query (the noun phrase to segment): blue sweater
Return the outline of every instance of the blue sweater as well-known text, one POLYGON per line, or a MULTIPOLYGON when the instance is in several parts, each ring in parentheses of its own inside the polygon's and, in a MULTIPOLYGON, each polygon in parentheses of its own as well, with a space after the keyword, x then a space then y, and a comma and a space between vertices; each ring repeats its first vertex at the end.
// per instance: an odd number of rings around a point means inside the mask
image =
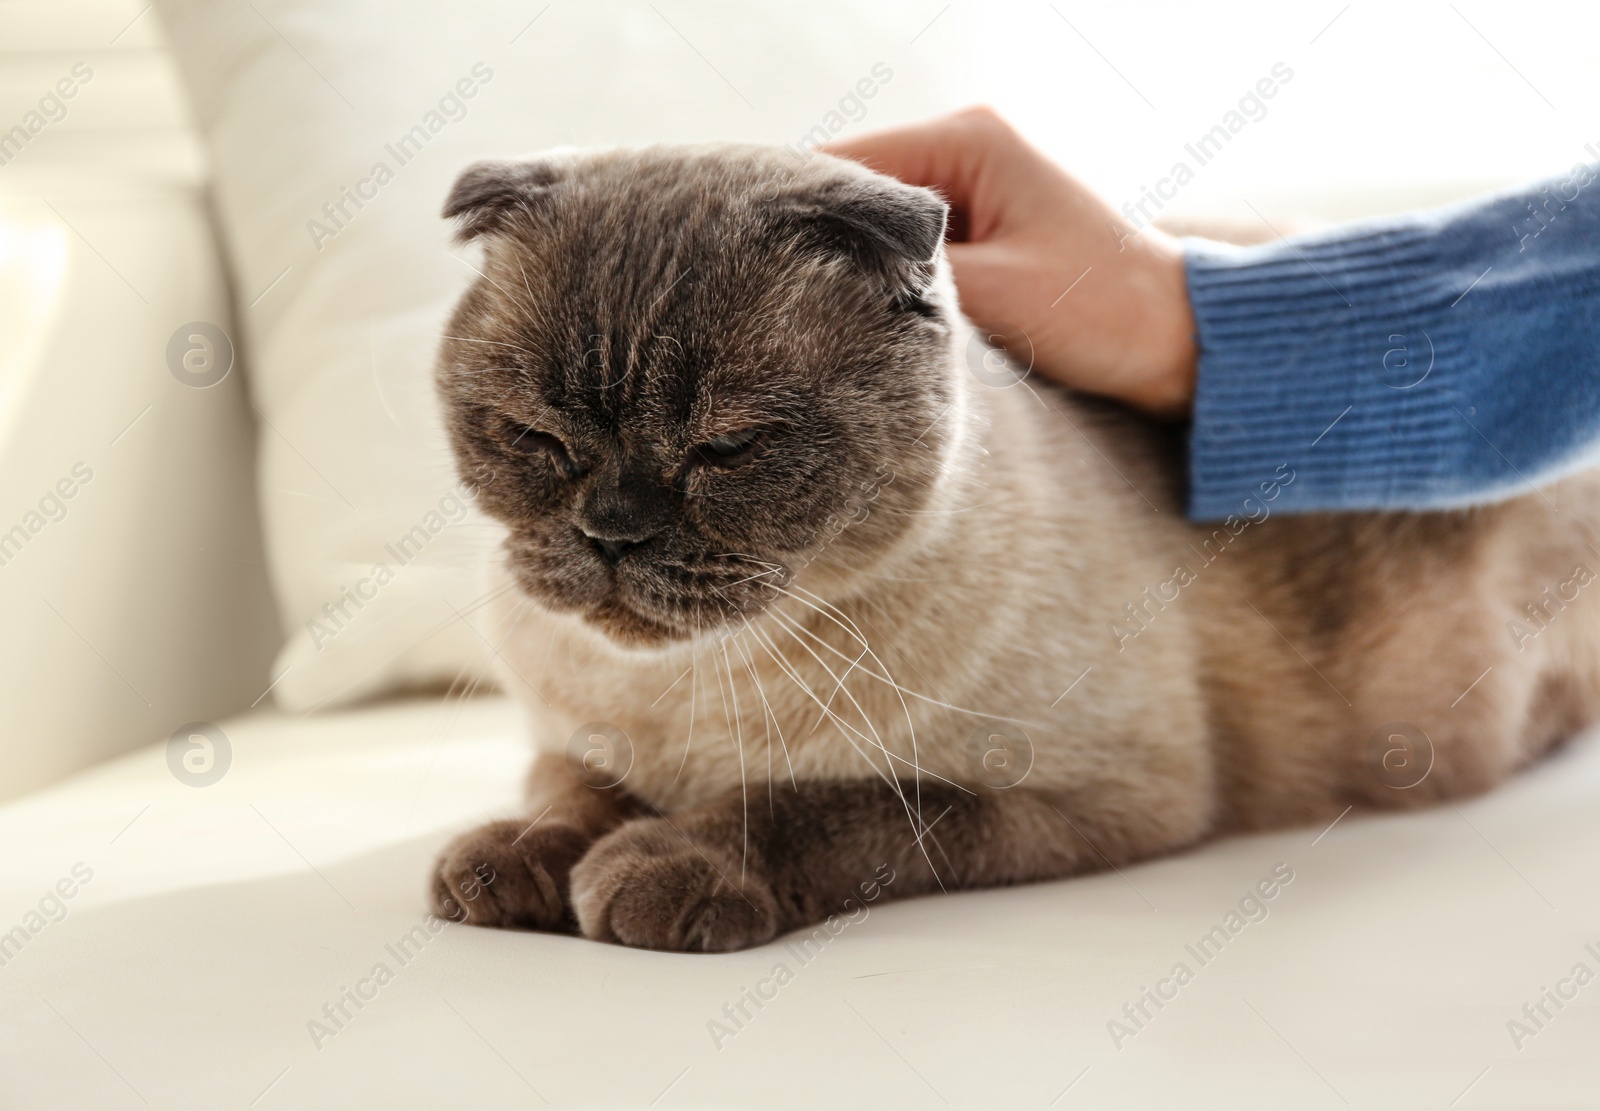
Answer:
POLYGON ((1185 241, 1187 274, 1200 356, 1190 449, 1189 516, 1200 521, 1249 512, 1271 493, 1270 511, 1439 508, 1479 503, 1524 493, 1600 459, 1600 163, 1526 189, 1439 210, 1375 221, 1244 249, 1195 239, 1185 241))

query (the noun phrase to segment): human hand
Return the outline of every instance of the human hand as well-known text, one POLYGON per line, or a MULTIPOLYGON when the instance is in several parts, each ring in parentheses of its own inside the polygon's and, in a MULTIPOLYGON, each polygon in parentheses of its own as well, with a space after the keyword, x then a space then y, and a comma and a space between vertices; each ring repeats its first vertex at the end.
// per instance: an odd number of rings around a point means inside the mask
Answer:
POLYGON ((1117 398, 1158 416, 1182 416, 1190 409, 1194 390, 1196 353, 1182 254, 1177 241, 1151 226, 1136 234, 1103 200, 1036 150, 990 108, 978 107, 935 120, 832 143, 820 148, 826 153, 855 160, 908 183, 934 188, 953 206, 947 250, 963 309, 980 327, 1014 344, 1020 331, 1032 345, 1034 364, 1043 374, 1076 389, 1117 398))

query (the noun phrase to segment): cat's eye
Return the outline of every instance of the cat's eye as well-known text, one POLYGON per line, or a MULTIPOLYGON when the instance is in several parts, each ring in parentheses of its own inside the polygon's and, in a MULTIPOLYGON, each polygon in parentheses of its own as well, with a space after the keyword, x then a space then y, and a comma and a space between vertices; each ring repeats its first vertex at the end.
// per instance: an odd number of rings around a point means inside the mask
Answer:
POLYGON ((695 447, 690 453, 692 461, 708 466, 724 468, 736 467, 752 460, 759 451, 762 439, 760 430, 752 428, 718 435, 695 447))
POLYGON ((501 440, 510 450, 525 456, 547 455, 569 477, 577 477, 581 472, 564 442, 557 436, 532 427, 509 420, 502 429, 501 440))

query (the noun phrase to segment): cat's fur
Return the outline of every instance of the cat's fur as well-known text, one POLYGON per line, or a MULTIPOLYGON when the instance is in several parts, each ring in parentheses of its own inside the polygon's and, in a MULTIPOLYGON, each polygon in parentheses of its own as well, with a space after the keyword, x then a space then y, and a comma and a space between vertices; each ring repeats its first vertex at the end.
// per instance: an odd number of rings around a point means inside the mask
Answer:
POLYGON ((1215 526, 1186 522, 1180 502, 1181 458, 1172 430, 1031 379, 1013 384, 959 313, 940 249, 945 210, 938 198, 842 161, 739 145, 565 154, 469 168, 445 209, 486 249, 482 273, 454 314, 438 372, 459 462, 487 512, 507 526, 493 636, 507 687, 528 707, 537 740, 526 815, 474 829, 444 850, 433 883, 436 910, 478 924, 553 929, 661 949, 725 950, 759 943, 839 911, 869 881, 892 895, 1050 879, 1133 861, 1231 831, 1331 821, 1348 807, 1412 807, 1482 792, 1600 711, 1600 639, 1587 536, 1600 485, 1586 475, 1496 506, 1447 513, 1294 517, 1272 513, 1294 460, 1239 491, 1239 515, 1215 526), (1532 602, 1549 616, 1519 645, 1507 628, 1532 602), (759 427, 754 446, 719 435, 759 427))

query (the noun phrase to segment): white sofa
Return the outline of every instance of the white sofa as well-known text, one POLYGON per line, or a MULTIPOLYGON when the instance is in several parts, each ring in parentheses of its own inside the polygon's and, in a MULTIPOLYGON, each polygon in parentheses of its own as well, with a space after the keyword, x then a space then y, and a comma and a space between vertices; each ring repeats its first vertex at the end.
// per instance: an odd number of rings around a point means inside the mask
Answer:
POLYGON ((1585 737, 1483 801, 1402 817, 1349 814, 1330 828, 1237 839, 1116 873, 1039 886, 870 906, 860 919, 744 953, 711 957, 638 952, 569 938, 441 926, 425 917, 424 882, 432 856, 451 831, 512 810, 526 751, 502 697, 389 696, 310 712, 321 691, 279 699, 272 655, 300 619, 274 612, 253 484, 259 423, 244 392, 249 364, 207 390, 183 382, 167 361, 171 334, 198 320, 239 336, 268 327, 222 265, 240 246, 215 240, 204 165, 154 19, 134 0, 13 1, 0 7, 0 128, 85 57, 98 82, 0 169, 0 528, 22 521, 80 461, 94 473, 0 567, 5 721, 0 753, 0 1108, 431 1108, 447 1106, 1533 1108, 1590 1107, 1600 1087, 1600 923, 1600 741, 1585 737), (1273 899, 1248 901, 1266 880, 1273 899))
POLYGON ((1483 802, 1407 817, 1348 816, 1334 827, 1229 841, 1118 875, 875 906, 824 944, 789 938, 753 951, 709 958, 633 951, 570 938, 454 927, 400 950, 424 921, 423 876, 448 831, 509 809, 523 755, 512 713, 501 699, 406 701, 304 718, 264 711, 221 721, 233 748, 232 771, 204 790, 177 782, 158 743, 0 808, 0 924, 19 923, 61 879, 78 888, 65 909, 0 966, 0 1106, 20 1108, 425 1108, 465 1106, 679 1107, 1266 1108, 1578 1108, 1594 1097, 1600 1020, 1590 985, 1518 1048, 1506 1025, 1580 963, 1600 965, 1594 865, 1600 830, 1600 744, 1580 743, 1483 802), (1294 878, 1203 967, 1191 952, 1281 862, 1294 878), (1107 1029, 1182 962, 1195 977, 1132 1035, 1107 1029), (346 988, 369 999, 336 1018, 346 988), (781 962, 792 975, 779 991, 766 986, 781 962), (756 1010, 747 991, 776 995, 756 1010))

